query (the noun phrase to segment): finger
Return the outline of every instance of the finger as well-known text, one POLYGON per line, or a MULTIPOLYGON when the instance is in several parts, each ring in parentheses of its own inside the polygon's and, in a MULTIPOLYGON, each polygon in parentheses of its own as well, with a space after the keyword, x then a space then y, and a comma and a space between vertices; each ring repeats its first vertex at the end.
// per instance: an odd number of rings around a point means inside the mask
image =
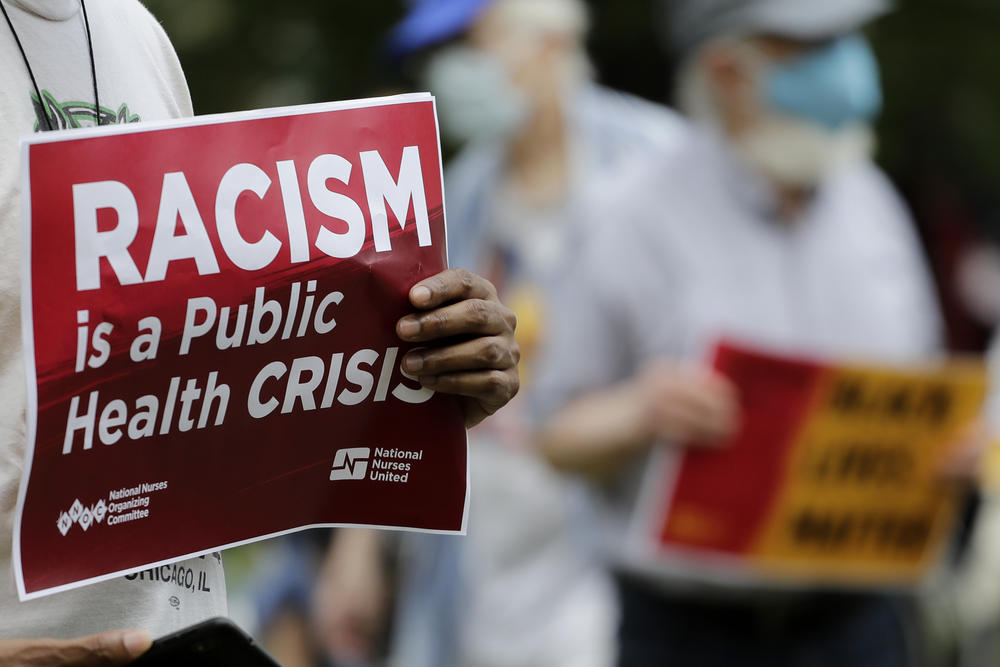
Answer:
POLYGON ((957 440, 958 444, 953 451, 947 456, 939 467, 938 475, 946 481, 969 485, 977 484, 982 476, 983 464, 991 443, 988 431, 983 424, 977 422, 966 429, 957 440))
POLYGON ((699 421, 692 433, 691 442, 697 444, 710 445, 714 446, 723 444, 734 435, 735 429, 732 422, 720 420, 703 420, 699 421))
POLYGON ((128 631, 113 631, 94 635, 86 639, 96 660, 95 664, 105 665, 114 665, 125 664, 135 659, 148 650, 152 644, 152 638, 149 633, 143 630, 130 630, 128 631))
POLYGON ((412 342, 426 342, 448 337, 464 335, 493 335, 512 332, 515 324, 513 313, 499 302, 473 298, 421 314, 409 315, 401 319, 397 324, 397 334, 402 340, 412 342))
POLYGON ((431 309, 450 302, 467 299, 497 300, 496 288, 487 279, 463 269, 449 269, 417 283, 410 291, 409 297, 412 305, 417 308, 423 310, 431 309))
POLYGON ((694 386, 693 400, 700 402, 704 410, 709 414, 711 422, 718 425, 723 430, 729 433, 737 429, 739 424, 741 408, 739 390, 733 382, 724 376, 714 372, 702 379, 700 384, 694 386))
POLYGON ((978 485, 981 480, 981 460, 969 458, 953 458, 946 461, 938 470, 937 477, 944 483, 950 485, 968 486, 973 487, 978 485))
POLYGON ((670 409, 661 411, 653 415, 653 422, 654 431, 658 437, 672 444, 685 444, 692 439, 694 433, 698 427, 698 418, 683 410, 670 409))
POLYGON ((517 344, 509 338, 498 336, 478 338, 442 348, 413 350, 403 358, 403 367, 411 376, 430 375, 478 370, 498 369, 503 370, 514 366, 519 362, 520 354, 517 344))
POLYGON ((516 373, 511 371, 491 370, 482 370, 438 375, 419 376, 419 381, 423 386, 441 393, 452 394, 474 398, 491 403, 504 403, 512 398, 518 392, 519 384, 516 373))
POLYGON ((733 403, 737 403, 739 399, 739 389, 729 378, 716 372, 712 372, 702 379, 701 385, 705 391, 713 393, 723 399, 733 403))
POLYGON ((714 422, 704 414, 696 410, 692 410, 676 407, 667 411, 659 417, 661 425, 661 433, 677 444, 689 445, 706 444, 712 444, 723 439, 727 433, 724 428, 714 422))
POLYGON ((350 627, 343 627, 337 629, 326 648, 330 657, 335 659, 336 663, 354 664, 364 662, 366 658, 363 641, 359 639, 350 627))
POLYGON ((670 387, 659 395, 656 400, 656 410, 666 414, 681 413, 690 413, 700 420, 707 422, 732 422, 738 407, 734 400, 726 394, 712 391, 700 386, 681 385, 670 387))
POLYGON ((661 428, 673 430, 681 440, 692 440, 700 442, 721 440, 732 435, 736 427, 736 410, 732 404, 719 396, 689 389, 673 393, 669 400, 661 403, 655 412, 655 417, 661 428))
POLYGON ((717 439, 728 437, 734 434, 739 424, 739 405, 725 395, 707 395, 703 394, 693 398, 695 407, 699 412, 704 434, 717 439))
POLYGON ((364 629, 360 627, 356 619, 344 619, 344 625, 340 638, 339 651, 342 657, 349 658, 349 662, 359 662, 366 661, 371 651, 371 641, 364 629))
POLYGON ((345 610, 344 614, 339 618, 334 631, 334 640, 332 644, 332 653, 343 661, 350 663, 367 663, 373 654, 375 641, 379 628, 377 619, 365 613, 354 610, 345 610))
POLYGON ((76 639, 53 642, 54 654, 59 657, 49 664, 63 664, 84 667, 107 667, 125 665, 146 652, 152 644, 152 638, 148 632, 141 630, 130 630, 126 631, 111 631, 76 639))

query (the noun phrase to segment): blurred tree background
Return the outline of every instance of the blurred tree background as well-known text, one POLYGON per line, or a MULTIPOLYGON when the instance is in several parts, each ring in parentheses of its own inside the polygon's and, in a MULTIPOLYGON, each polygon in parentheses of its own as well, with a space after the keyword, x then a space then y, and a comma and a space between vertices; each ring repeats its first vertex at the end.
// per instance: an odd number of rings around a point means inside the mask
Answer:
MULTIPOLYGON (((1000 56, 996 48, 1000 27, 1000 3, 995 0, 902 0, 895 11, 869 30, 882 63, 886 105, 880 126, 880 160, 913 208, 941 287, 953 348, 976 350, 983 347, 989 327, 969 316, 955 292, 952 275, 967 247, 987 242, 1000 245, 1000 56)), ((187 74, 198 114, 360 97, 413 87, 384 61, 381 46, 387 30, 405 12, 402 0, 359 2, 336 0, 144 0, 172 37, 187 74)), ((659 101, 669 100, 671 63, 657 39, 661 27, 651 0, 590 0, 593 17, 591 51, 602 82, 659 101)))

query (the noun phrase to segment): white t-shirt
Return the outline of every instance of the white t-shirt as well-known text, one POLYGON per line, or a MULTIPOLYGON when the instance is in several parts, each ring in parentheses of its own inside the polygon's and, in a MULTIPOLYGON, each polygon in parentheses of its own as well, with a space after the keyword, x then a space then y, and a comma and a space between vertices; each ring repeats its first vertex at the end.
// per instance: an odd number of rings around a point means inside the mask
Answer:
MULTIPOLYGON (((20 205, 19 138, 45 125, 38 122, 38 104, 27 68, 6 22, 0 22, 0 267, 0 513, 0 637, 69 637, 116 628, 146 628, 156 636, 226 612, 226 596, 221 557, 205 557, 25 603, 18 602, 10 561, 13 517, 24 455, 26 397, 20 319, 22 225, 20 205), (189 569, 197 582, 205 572, 203 591, 191 592, 183 586, 189 569)), ((134 122, 191 116, 191 103, 183 73, 168 38, 146 9, 132 0, 88 0, 88 9, 103 122, 134 122)), ((47 112, 57 129, 94 125, 94 97, 84 20, 79 0, 0 0, 7 10, 35 76, 47 112)))

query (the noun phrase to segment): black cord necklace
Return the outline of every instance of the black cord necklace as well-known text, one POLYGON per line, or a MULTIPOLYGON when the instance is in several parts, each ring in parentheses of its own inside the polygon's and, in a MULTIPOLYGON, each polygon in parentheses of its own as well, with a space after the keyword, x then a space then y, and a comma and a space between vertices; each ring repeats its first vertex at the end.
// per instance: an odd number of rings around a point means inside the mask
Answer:
MULTIPOLYGON (((45 129, 50 131, 56 129, 53 125, 45 105, 45 101, 42 95, 24 48, 11 19, 2 0, 0 0, 0 9, 10 29, 28 72, 44 118, 45 129)), ((100 126, 102 114, 99 97, 96 70, 96 64, 88 15, 85 0, 80 0, 86 32, 95 103, 95 123, 100 126)))

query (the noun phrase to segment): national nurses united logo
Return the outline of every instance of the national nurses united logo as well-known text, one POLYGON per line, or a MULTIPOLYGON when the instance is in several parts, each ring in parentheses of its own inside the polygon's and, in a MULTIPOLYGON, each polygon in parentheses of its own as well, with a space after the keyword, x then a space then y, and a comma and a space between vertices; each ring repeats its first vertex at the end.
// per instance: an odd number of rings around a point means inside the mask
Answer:
POLYGON ((330 475, 330 481, 349 480, 361 480, 365 478, 371 453, 370 448, 363 447, 341 449, 336 452, 330 475))
POLYGON ((366 447, 340 449, 336 452, 330 475, 330 481, 347 480, 361 480, 366 478, 374 482, 405 484, 409 481, 410 472, 423 461, 423 450, 405 450, 394 448, 366 447))
POLYGON ((103 499, 89 507, 84 506, 77 498, 68 510, 60 513, 57 522, 57 529, 65 537, 74 524, 78 524, 85 532, 94 524, 103 522, 109 508, 103 499))

